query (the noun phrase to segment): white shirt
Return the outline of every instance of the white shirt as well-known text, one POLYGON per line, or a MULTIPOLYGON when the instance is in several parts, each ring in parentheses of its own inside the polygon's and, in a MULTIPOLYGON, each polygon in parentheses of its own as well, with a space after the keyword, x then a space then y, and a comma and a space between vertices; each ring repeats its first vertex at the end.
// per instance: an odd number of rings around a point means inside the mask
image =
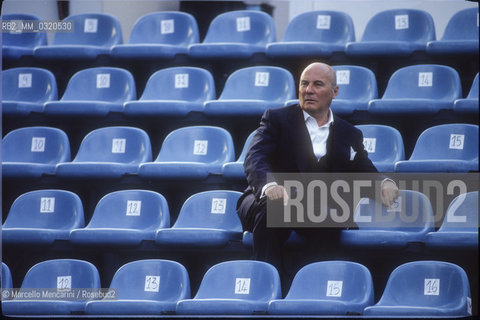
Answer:
POLYGON ((313 117, 303 110, 304 117, 307 129, 309 133, 314 153, 318 160, 325 155, 327 151, 326 148, 327 140, 329 135, 329 131, 330 125, 334 122, 333 115, 331 109, 329 109, 328 120, 323 126, 319 126, 317 122, 313 117))

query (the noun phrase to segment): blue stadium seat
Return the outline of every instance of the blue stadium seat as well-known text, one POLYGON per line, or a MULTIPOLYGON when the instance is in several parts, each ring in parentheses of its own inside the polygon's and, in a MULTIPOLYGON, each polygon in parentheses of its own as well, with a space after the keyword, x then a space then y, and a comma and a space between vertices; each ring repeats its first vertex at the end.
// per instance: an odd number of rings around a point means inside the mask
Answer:
POLYGON ((70 161, 71 157, 69 140, 65 132, 59 129, 51 127, 26 127, 13 130, 6 135, 2 141, 2 176, 5 178, 38 178, 44 175, 54 175, 56 170, 56 165, 61 162, 70 161))
POLYGON ((462 90, 459 76, 456 70, 448 66, 436 65, 413 65, 398 69, 390 78, 385 91, 381 99, 375 99, 370 101, 368 108, 368 112, 372 114, 391 115, 417 115, 434 114, 443 109, 452 110, 453 106, 455 100, 461 98, 462 90))
POLYGON ((43 113, 44 103, 58 98, 57 85, 55 77, 51 72, 45 69, 25 67, 23 68, 13 68, 2 71, 2 115, 28 116, 32 112, 43 113))
POLYGON ((210 23, 207 33, 202 43, 194 44, 190 44, 188 54, 194 58, 249 58, 256 53, 264 53, 267 44, 276 41, 276 33, 273 18, 265 12, 252 10, 240 10, 238 11, 231 11, 220 14, 210 23))
POLYGON ((156 236, 156 243, 161 246, 185 246, 189 248, 206 247, 225 247, 232 241, 240 241, 242 237, 242 226, 240 221, 236 212, 236 205, 241 193, 236 191, 222 190, 216 190, 197 193, 188 198, 183 205, 176 221, 172 228, 164 228, 157 231, 156 236))
POLYGON ((395 172, 459 172, 478 171, 479 137, 478 125, 464 124, 446 124, 427 128, 418 138, 411 156, 408 160, 400 161, 395 164, 395 172))
POLYGON ((132 75, 129 71, 120 68, 106 67, 96 67, 82 70, 74 74, 69 81, 65 92, 59 101, 52 101, 45 103, 44 109, 44 113, 48 115, 65 116, 98 116, 102 117, 106 116, 111 112, 122 112, 124 102, 136 99, 136 90, 135 81, 132 75))
POLYGON ((417 261, 400 265, 390 275, 383 294, 378 303, 365 309, 364 315, 370 317, 465 317, 472 315, 472 305, 469 282, 467 275, 461 267, 451 263, 439 261, 417 261))
POLYGON ((188 13, 163 11, 151 13, 140 17, 135 23, 132 30, 127 44, 121 44, 113 46, 111 52, 111 56, 115 58, 133 59, 138 58, 173 58, 178 54, 188 54, 188 45, 199 42, 199 33, 197 23, 194 17, 188 13))
POLYGON ((469 92, 466 98, 459 99, 455 100, 453 108, 454 113, 463 114, 474 114, 479 115, 479 73, 477 73, 475 77, 469 92))
POLYGON ((156 192, 144 190, 123 190, 110 193, 104 196, 98 203, 90 221, 86 227, 72 230, 70 233, 70 242, 74 244, 89 245, 140 245, 143 241, 155 239, 155 231, 160 228, 168 228, 170 225, 170 218, 168 205, 166 199, 160 194, 156 192))
POLYGON ((433 210, 429 199, 423 194, 417 191, 405 190, 399 190, 399 196, 393 205, 387 208, 379 201, 367 198, 362 198, 355 209, 354 216, 354 221, 357 225, 359 229, 347 230, 342 230, 341 237, 341 243, 349 247, 370 247, 380 249, 386 248, 403 249, 416 249, 419 243, 423 243, 426 233, 434 231, 434 223, 433 210))
POLYGON ((128 263, 119 268, 112 280, 110 288, 117 290, 118 300, 100 300, 87 302, 85 309, 86 315, 154 315, 171 314, 175 312, 177 300, 190 299, 190 282, 188 273, 184 266, 179 263, 174 261, 155 259, 141 260, 128 263))
POLYGON ((304 267, 297 272, 287 295, 284 299, 273 300, 269 302, 268 314, 310 315, 358 315, 362 314, 365 307, 373 305, 374 301, 373 281, 369 270, 364 266, 355 262, 343 261, 324 261, 310 264, 304 267))
POLYGON ((336 73, 337 84, 339 88, 337 97, 331 102, 331 108, 334 113, 341 116, 345 116, 352 115, 356 111, 367 111, 370 100, 378 98, 377 80, 374 73, 369 69, 361 66, 341 65, 339 66, 332 66, 336 73))
POLYGON ((112 46, 123 43, 120 21, 112 15, 100 13, 86 13, 84 14, 78 14, 69 16, 63 20, 66 23, 71 23, 73 26, 73 31, 69 32, 56 32, 51 45, 40 46, 36 47, 33 53, 35 58, 40 59, 95 59, 100 55, 109 55, 112 46))
POLYGON ((128 116, 186 116, 193 111, 201 112, 205 101, 217 98, 214 79, 211 73, 204 69, 193 67, 172 67, 157 71, 148 80, 144 91, 139 101, 130 101, 125 103, 123 113, 128 116))
POLYGON ((177 303, 176 313, 183 315, 242 315, 265 314, 267 310, 269 301, 273 299, 279 299, 281 296, 281 290, 280 279, 277 270, 271 265, 265 262, 257 261, 240 260, 223 262, 215 265, 207 271, 203 278, 198 291, 193 299, 181 300, 177 303))
POLYGON ((427 247, 434 248, 449 248, 458 249, 463 248, 478 249, 478 232, 479 208, 478 204, 479 200, 479 191, 473 191, 467 193, 461 194, 454 199, 449 206, 446 213, 441 226, 437 231, 428 233, 425 240, 427 247))
POLYGON ((470 8, 461 10, 454 14, 449 20, 441 40, 431 41, 427 42, 426 52, 431 55, 444 54, 455 54, 476 53, 478 56, 479 48, 479 35, 478 12, 478 5, 474 8, 470 8))
POLYGON ((318 56, 330 56, 336 52, 344 52, 346 43, 355 41, 354 25, 351 17, 344 12, 320 10, 322 11, 311 11, 303 13, 293 18, 289 23, 281 42, 267 44, 266 52, 267 56, 272 58, 287 57, 318 56))
POLYGON ((40 297, 38 300, 17 298, 2 302, 3 314, 12 316, 21 315, 47 315, 51 316, 60 315, 70 315, 83 313, 87 299, 82 299, 68 298, 67 293, 73 292, 75 296, 79 292, 72 289, 93 289, 96 293, 101 286, 99 274, 97 268, 89 262, 81 260, 67 259, 58 259, 41 262, 35 265, 27 272, 22 283, 20 291, 31 293, 33 289, 42 289, 36 291, 46 291, 54 296, 49 299, 40 297), (57 292, 65 291, 65 298, 54 299, 57 292))
POLYGON ((379 172, 394 172, 395 163, 405 159, 405 155, 403 139, 399 131, 393 127, 382 125, 357 125, 356 127, 362 131, 363 137, 364 145, 369 157, 379 172))
MULTIPOLYGON (((8 265, 3 262, 2 261, 1 268, 2 268, 1 273, 1 288, 4 289, 9 289, 13 288, 12 274, 8 265)), ((6 300, 12 297, 9 297, 2 295, 2 300, 6 300)))
POLYGON ((222 170, 222 176, 226 178, 233 179, 245 179, 245 173, 243 165, 250 143, 256 131, 252 131, 254 132, 250 133, 246 140, 240 155, 236 161, 232 162, 228 162, 223 165, 222 170))
POLYGON ((366 26, 361 40, 357 42, 350 42, 346 44, 345 51, 347 55, 358 56, 377 56, 381 55, 388 56, 409 56, 416 51, 425 51, 427 42, 436 39, 434 22, 432 16, 426 11, 414 9, 393 9, 379 12, 370 19, 366 26))
POLYGON ((127 127, 106 127, 92 130, 83 140, 76 156, 72 162, 65 162, 59 163, 56 167, 56 176, 63 178, 99 178, 119 178, 128 174, 137 174, 139 165, 144 162, 148 162, 152 160, 152 156, 150 139, 146 132, 139 128, 127 127))
MULTIPOLYGON (((45 32, 32 32, 26 31, 22 32, 18 31, 19 32, 2 32, 2 57, 6 60, 17 60, 24 56, 31 56, 35 47, 47 45, 47 37, 45 32)), ((41 20, 38 16, 29 14, 6 14, 1 16, 1 21, 7 23, 12 20, 17 22, 22 20, 35 21, 41 20)))
POLYGON ((229 132, 222 128, 210 126, 192 126, 173 130, 165 139, 155 162, 145 163, 141 164, 139 170, 139 176, 145 178, 174 179, 205 179, 211 174, 217 175, 221 174, 221 170, 224 163, 233 161, 235 155, 233 141, 229 132))
POLYGON ((11 206, 10 211, 4 224, 2 230, 2 239, 4 244, 35 244, 50 245, 59 240, 68 240, 70 231, 75 228, 80 228, 84 226, 84 215, 83 206, 80 198, 76 194, 69 191, 59 190, 38 190, 25 193, 18 197, 11 206))
POLYGON ((296 92, 295 83, 292 74, 287 70, 279 67, 267 66, 255 66, 253 67, 248 67, 237 70, 228 77, 222 92, 218 100, 212 100, 205 102, 204 109, 205 114, 211 116, 261 116, 268 109, 282 107, 287 100, 296 98, 296 92))

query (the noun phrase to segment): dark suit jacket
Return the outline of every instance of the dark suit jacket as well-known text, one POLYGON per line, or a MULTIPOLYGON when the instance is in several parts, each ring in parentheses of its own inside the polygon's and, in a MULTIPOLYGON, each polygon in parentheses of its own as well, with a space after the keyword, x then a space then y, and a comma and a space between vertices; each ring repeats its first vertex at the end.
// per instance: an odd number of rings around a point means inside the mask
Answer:
MULTIPOLYGON (((267 172, 290 173, 319 172, 318 160, 314 154, 310 137, 305 122, 302 110, 299 105, 287 107, 267 110, 262 117, 260 125, 250 144, 244 164, 247 180, 249 185, 244 194, 239 200, 239 206, 247 195, 253 193, 256 199, 260 199, 262 187, 267 183, 267 172)), ((327 143, 327 162, 325 167, 331 172, 378 172, 370 160, 363 144, 363 136, 361 131, 342 119, 334 115, 334 120, 327 143), (356 153, 354 159, 350 160, 352 147, 356 153)))

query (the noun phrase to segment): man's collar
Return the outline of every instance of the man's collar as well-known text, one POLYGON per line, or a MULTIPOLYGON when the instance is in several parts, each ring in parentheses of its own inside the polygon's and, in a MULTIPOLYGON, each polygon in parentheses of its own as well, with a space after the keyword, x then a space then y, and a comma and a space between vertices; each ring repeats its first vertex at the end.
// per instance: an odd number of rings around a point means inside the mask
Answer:
MULTIPOLYGON (((333 113, 330 107, 329 110, 328 119, 327 123, 322 126, 330 126, 332 123, 333 125, 334 119, 333 113)), ((302 108, 302 110, 304 117, 305 122, 309 119, 307 118, 311 118, 316 121, 317 120, 310 115, 304 110, 302 108)))

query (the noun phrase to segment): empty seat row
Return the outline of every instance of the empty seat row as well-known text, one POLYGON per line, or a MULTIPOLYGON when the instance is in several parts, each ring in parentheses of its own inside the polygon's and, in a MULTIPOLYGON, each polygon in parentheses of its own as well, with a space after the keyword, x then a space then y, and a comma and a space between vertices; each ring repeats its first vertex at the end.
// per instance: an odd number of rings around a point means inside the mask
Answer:
POLYGON ((171 226, 169 207, 166 198, 157 192, 137 189, 116 191, 103 196, 96 206, 90 220, 86 226, 82 201, 75 193, 63 190, 49 189, 28 192, 18 197, 12 205, 2 229, 2 239, 4 245, 14 244, 18 245, 33 244, 51 245, 58 241, 68 241, 74 245, 140 246, 144 241, 154 241, 158 246, 195 248, 206 247, 225 247, 235 241, 240 242, 242 235, 242 227, 235 208, 240 192, 225 190, 216 190, 197 193, 189 197, 184 203, 173 226, 171 226))
MULTIPOLYGON (((243 164, 254 131, 249 135, 237 160, 234 159, 235 155, 233 140, 229 132, 223 128, 211 126, 190 126, 174 130, 166 136, 156 159, 152 162, 152 155, 150 138, 144 130, 133 127, 106 127, 93 130, 85 136, 74 159, 71 160, 69 139, 63 130, 51 127, 27 127, 14 130, 7 134, 2 141, 2 177, 7 178, 39 178, 45 175, 54 175, 60 178, 95 179, 110 178, 120 178, 133 175, 141 178, 203 180, 211 176, 222 176, 226 178, 245 179, 243 164)), ((402 135, 394 128, 382 125, 358 125, 363 134, 365 147, 372 161, 380 172, 461 172, 478 171, 478 126, 467 124, 446 124, 428 128, 420 135, 410 158, 405 161, 402 135)))
MULTIPOLYGON (((53 116, 105 116, 111 113, 121 113, 127 117, 144 116, 171 116, 184 117, 193 112, 215 117, 261 116, 266 109, 297 103, 295 82, 291 73, 284 68, 269 66, 256 66, 238 69, 227 78, 221 94, 217 99, 214 79, 211 73, 205 69, 194 67, 173 67, 160 70, 151 75, 140 98, 137 100, 135 80, 130 72, 122 68, 100 67, 81 70, 72 76, 62 97, 58 100, 57 85, 54 75, 50 71, 39 68, 14 68, 3 71, 3 115, 27 116, 32 112, 53 116)), ((349 116, 358 111, 366 111, 373 115, 416 115, 435 114, 441 110, 451 110, 460 114, 478 114, 478 72, 473 81, 467 97, 463 98, 460 78, 456 70, 450 67, 441 65, 414 65, 401 68, 392 75, 380 100, 378 96, 376 77, 370 69, 358 66, 340 65, 334 67, 339 88, 338 96, 332 102, 332 111, 341 116, 349 116)))
MULTIPOLYGON (((271 58, 307 56, 330 56, 339 51, 353 56, 378 55, 408 56, 417 50, 433 54, 478 53, 478 8, 467 8, 459 11, 451 18, 441 39, 436 41, 434 20, 428 12, 416 9, 397 9, 382 11, 370 18, 360 41, 355 41, 354 25, 351 17, 342 11, 312 11, 300 14, 289 22, 283 40, 276 43, 276 32, 273 18, 264 12, 252 10, 232 11, 220 14, 211 22, 205 37, 201 44, 196 19, 188 13, 178 12, 154 12, 141 17, 136 21, 127 44, 123 44, 122 32, 119 20, 114 16, 106 14, 81 14, 68 16, 62 25, 63 29, 56 33, 52 43, 48 45, 44 32, 33 33, 18 27, 5 34, 3 56, 10 59, 17 59, 24 55, 32 55, 39 59, 69 59, 76 58, 93 59, 100 55, 110 55, 116 58, 172 58, 177 54, 187 54, 194 58, 250 58, 256 53, 264 53, 271 58)), ((2 16, 2 20, 39 20, 37 16, 16 14, 2 16)))
POLYGON ((121 266, 114 275, 105 298, 86 297, 78 300, 67 297, 48 300, 44 298, 22 298, 22 293, 26 296, 37 288, 52 293, 84 291, 91 294, 100 292, 100 277, 97 268, 88 261, 69 259, 43 261, 33 266, 27 273, 15 298, 2 300, 2 308, 5 315, 69 315, 73 314, 102 315, 163 315, 167 314, 194 315, 322 315, 415 316, 427 317, 436 316, 464 317, 472 315, 470 287, 467 273, 456 264, 440 261, 415 261, 400 265, 390 274, 383 294, 375 305, 372 276, 368 268, 359 263, 346 261, 325 261, 308 264, 298 271, 286 296, 282 300, 279 274, 273 266, 265 262, 246 260, 237 260, 222 262, 214 265, 204 274, 199 289, 192 299, 189 274, 183 265, 175 261, 156 259, 134 261, 121 266))
MULTIPOLYGON (((203 247, 226 247, 230 242, 242 240, 247 247, 252 245, 247 231, 242 237, 242 227, 236 213, 236 204, 241 192, 225 190, 206 191, 194 194, 185 201, 174 224, 171 228, 169 207, 165 198, 157 192, 145 190, 125 190, 112 192, 106 195, 99 201, 87 226, 84 227, 84 213, 81 199, 74 193, 63 190, 36 190, 21 195, 13 203, 3 227, 2 239, 4 244, 41 244, 50 245, 57 241, 68 241, 73 244, 90 245, 141 245, 143 241, 155 241, 157 245, 194 248, 203 247)), ((398 198, 392 208, 386 208, 380 203, 368 198, 362 198, 354 211, 353 219, 358 228, 354 230, 343 230, 341 242, 349 247, 406 248, 412 244, 424 243, 430 248, 478 248, 478 191, 464 192, 452 200, 442 220, 437 216, 444 213, 437 212, 435 217, 429 198, 417 191, 409 190, 400 190, 398 198), (442 221, 441 227, 435 232, 435 221, 442 221)))

